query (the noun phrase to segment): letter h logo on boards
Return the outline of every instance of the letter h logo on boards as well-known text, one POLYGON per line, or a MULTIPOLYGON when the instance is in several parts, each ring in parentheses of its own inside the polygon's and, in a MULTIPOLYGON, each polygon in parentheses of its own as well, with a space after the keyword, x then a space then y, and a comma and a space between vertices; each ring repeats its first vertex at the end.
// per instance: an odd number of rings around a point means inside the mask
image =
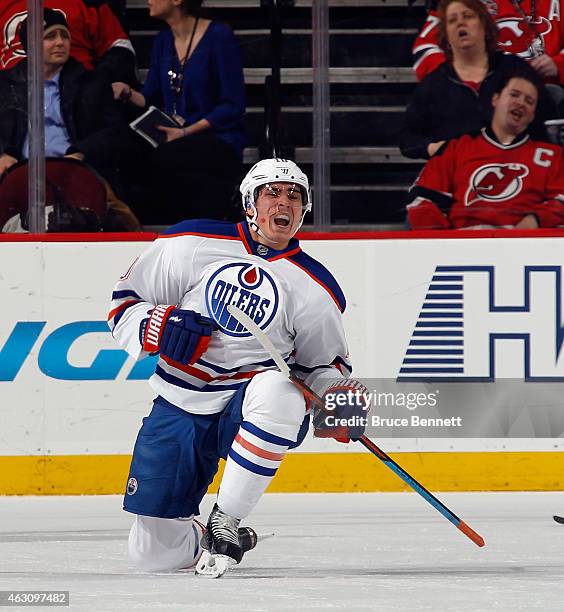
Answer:
POLYGON ((399 372, 398 381, 421 380, 439 380, 493 381, 497 378, 517 378, 529 381, 564 381, 564 360, 560 359, 564 330, 562 326, 562 266, 524 266, 517 275, 497 274, 494 266, 437 266, 429 286, 399 372))

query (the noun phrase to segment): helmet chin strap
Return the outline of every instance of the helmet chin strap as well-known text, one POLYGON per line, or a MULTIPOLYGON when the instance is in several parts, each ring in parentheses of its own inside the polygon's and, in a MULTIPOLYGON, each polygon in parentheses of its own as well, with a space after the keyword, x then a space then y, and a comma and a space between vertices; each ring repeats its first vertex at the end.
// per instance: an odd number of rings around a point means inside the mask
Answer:
MULTIPOLYGON (((254 204, 248 204, 247 209, 246 216, 249 227, 271 245, 275 245, 277 243, 266 236, 262 231, 256 222, 258 216, 258 212, 254 204), (249 217, 248 212, 251 208, 253 211, 252 217, 249 217)), ((290 238, 293 238, 302 225, 307 211, 303 211, 300 222, 294 232, 290 238)))
POLYGON ((248 224, 250 228, 260 236, 267 242, 272 245, 276 244, 274 240, 269 239, 262 231, 256 222, 258 215, 258 211, 254 205, 249 205, 247 208, 247 212, 251 207, 253 211, 253 216, 249 218, 248 211, 246 214, 248 224))

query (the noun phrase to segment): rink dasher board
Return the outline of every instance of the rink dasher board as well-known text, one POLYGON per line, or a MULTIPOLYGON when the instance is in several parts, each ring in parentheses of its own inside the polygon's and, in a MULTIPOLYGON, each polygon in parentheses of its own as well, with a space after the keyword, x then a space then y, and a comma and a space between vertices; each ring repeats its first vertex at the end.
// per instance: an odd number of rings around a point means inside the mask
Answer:
MULTIPOLYGON (((145 380, 128 380, 135 365, 129 358, 118 368, 119 352, 104 324, 114 283, 154 236, 138 235, 121 242, 103 235, 92 241, 78 242, 75 236, 62 236, 56 241, 9 241, 4 235, 0 244, 0 295, 4 315, 0 320, 0 387, 2 396, 0 426, 0 493, 113 493, 122 490, 134 437, 150 407, 152 393, 145 380), (93 381, 93 372, 107 379, 93 381), (14 340, 16 326, 22 333, 14 340)), ((470 279, 474 294, 493 289, 497 305, 522 306, 529 291, 529 313, 508 313, 503 324, 510 331, 520 324, 546 342, 535 345, 538 355, 554 353, 554 331, 562 297, 560 276, 564 255, 564 233, 555 231, 538 237, 492 238, 489 232, 439 240, 427 235, 422 239, 412 234, 320 235, 302 242, 303 249, 326 265, 339 281, 349 302, 344 322, 357 377, 397 378, 421 308, 438 267, 493 269, 493 283, 486 280, 487 270, 470 279)), ((560 439, 501 439, 393 438, 381 445, 389 452, 402 454, 402 462, 434 490, 564 489, 560 439)), ((388 479, 358 447, 308 437, 302 447, 286 459, 272 490, 291 491, 351 491, 402 490, 402 484, 388 479)), ((513 343, 495 376, 522 378, 524 355, 513 343)), ((546 360, 536 364, 531 353, 529 367, 536 368, 535 375, 556 379, 564 375, 564 360, 557 359, 545 372, 546 360)), ((473 375, 484 371, 487 354, 481 363, 477 357, 465 364, 473 375)))

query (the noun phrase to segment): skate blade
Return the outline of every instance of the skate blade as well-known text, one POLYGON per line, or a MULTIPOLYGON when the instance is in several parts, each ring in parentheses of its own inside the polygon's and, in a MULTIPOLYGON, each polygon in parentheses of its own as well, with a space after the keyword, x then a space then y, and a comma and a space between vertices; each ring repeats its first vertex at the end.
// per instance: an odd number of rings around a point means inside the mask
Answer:
POLYGON ((211 555, 208 551, 204 550, 202 555, 195 569, 195 574, 207 578, 220 578, 230 569, 236 565, 235 560, 225 555, 211 555))
POLYGON ((273 533, 269 533, 265 534, 257 534, 257 543, 265 540, 268 539, 275 537, 275 534, 273 533))

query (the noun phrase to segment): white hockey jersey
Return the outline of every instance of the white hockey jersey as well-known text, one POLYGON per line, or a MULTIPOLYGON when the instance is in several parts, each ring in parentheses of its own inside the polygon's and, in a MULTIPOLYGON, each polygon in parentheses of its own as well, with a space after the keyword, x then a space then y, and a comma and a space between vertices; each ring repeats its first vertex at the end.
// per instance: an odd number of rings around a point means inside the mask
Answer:
POLYGON ((269 337, 288 364, 318 391, 325 386, 324 381, 350 375, 351 371, 342 320, 346 300, 337 282, 324 266, 304 253, 294 238, 283 251, 276 251, 252 240, 246 221, 236 224, 206 220, 183 222, 167 230, 132 265, 120 279, 114 291, 108 321, 115 339, 136 360, 146 356, 141 346, 140 325, 156 305, 163 304, 196 311, 215 320, 218 325, 207 350, 194 365, 182 365, 161 356, 149 384, 157 393, 171 403, 189 412, 208 414, 220 412, 238 388, 258 372, 277 368, 269 355, 252 335, 227 312, 226 305, 233 304, 250 316, 269 337))

